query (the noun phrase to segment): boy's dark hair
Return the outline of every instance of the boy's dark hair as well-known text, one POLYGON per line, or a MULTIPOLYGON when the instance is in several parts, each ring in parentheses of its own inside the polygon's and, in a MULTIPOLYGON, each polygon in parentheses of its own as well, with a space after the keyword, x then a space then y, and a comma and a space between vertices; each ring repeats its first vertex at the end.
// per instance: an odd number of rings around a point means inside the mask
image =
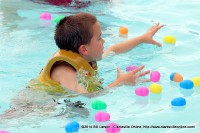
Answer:
POLYGON ((87 13, 77 13, 79 14, 64 17, 57 25, 56 27, 55 34, 54 38, 57 46, 61 49, 70 50, 74 52, 79 53, 78 50, 80 46, 80 45, 84 45, 90 42, 93 35, 93 26, 97 21, 96 17, 91 14, 87 13))

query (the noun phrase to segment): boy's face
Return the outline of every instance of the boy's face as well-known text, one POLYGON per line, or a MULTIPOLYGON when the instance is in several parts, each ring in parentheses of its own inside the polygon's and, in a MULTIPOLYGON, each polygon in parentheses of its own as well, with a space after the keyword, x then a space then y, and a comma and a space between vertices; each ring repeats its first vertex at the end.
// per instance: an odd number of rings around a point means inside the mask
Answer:
POLYGON ((98 61, 102 59, 103 50, 104 46, 103 48, 104 41, 105 42, 101 36, 101 28, 99 22, 96 22, 93 26, 93 36, 90 42, 87 46, 88 55, 88 59, 91 61, 98 61))

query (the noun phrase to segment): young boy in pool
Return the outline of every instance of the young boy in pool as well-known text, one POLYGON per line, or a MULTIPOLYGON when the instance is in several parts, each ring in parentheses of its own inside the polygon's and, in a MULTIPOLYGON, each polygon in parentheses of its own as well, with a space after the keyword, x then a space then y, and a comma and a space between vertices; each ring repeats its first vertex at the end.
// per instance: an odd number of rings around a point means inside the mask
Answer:
MULTIPOLYGON (((43 84, 53 89, 51 91, 59 92, 66 91, 70 91, 80 93, 90 93, 98 91, 103 89, 101 82, 97 78, 97 63, 95 63, 103 58, 101 57, 109 54, 109 53, 113 52, 117 54, 126 52, 130 50, 136 46, 142 43, 154 44, 155 45, 160 46, 162 45, 153 39, 154 34, 161 28, 163 27, 163 25, 157 24, 153 26, 145 33, 137 37, 131 39, 124 42, 113 45, 104 51, 103 50, 105 42, 101 36, 101 27, 95 16, 91 14, 87 13, 79 13, 75 15, 68 16, 63 19, 57 24, 54 37, 56 44, 59 48, 59 49, 48 62, 46 66, 42 70, 39 77, 39 81, 43 84)), ((121 85, 134 85, 138 77, 146 76, 150 71, 139 72, 145 67, 141 66, 136 69, 130 72, 124 73, 118 68, 117 72, 117 76, 116 80, 109 84, 106 88, 110 88, 121 85)))

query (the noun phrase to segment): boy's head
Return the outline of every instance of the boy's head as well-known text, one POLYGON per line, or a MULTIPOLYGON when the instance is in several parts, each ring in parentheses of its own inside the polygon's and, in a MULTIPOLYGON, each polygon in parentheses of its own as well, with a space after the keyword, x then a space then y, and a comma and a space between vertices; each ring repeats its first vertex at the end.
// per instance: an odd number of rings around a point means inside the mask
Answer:
POLYGON ((100 25, 97 20, 96 17, 88 13, 78 13, 78 14, 65 17, 57 24, 54 38, 57 46, 61 49, 70 50, 74 52, 78 53, 84 57, 85 57, 85 59, 89 61, 93 61, 100 60, 103 52, 103 45, 104 41, 101 37, 101 29, 100 25))
POLYGON ((61 20, 57 25, 55 33, 55 37, 56 45, 61 49, 70 50, 74 52, 79 53, 78 48, 79 50, 80 45, 89 43, 93 35, 93 31, 92 27, 97 21, 96 17, 90 14, 86 13, 79 13, 79 14, 68 16, 61 20))

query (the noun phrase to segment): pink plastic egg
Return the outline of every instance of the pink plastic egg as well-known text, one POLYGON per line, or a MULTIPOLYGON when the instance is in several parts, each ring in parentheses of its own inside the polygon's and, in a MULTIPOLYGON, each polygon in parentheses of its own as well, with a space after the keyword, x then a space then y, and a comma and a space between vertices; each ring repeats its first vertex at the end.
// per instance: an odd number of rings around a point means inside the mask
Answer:
POLYGON ((151 71, 150 78, 152 82, 158 82, 160 79, 160 73, 157 71, 153 71, 152 73, 151 71))
POLYGON ((109 133, 119 133, 121 129, 122 128, 118 127, 119 125, 113 122, 108 124, 107 125, 106 132, 109 133))
POLYGON ((139 87, 135 89, 135 94, 139 96, 148 96, 149 92, 148 88, 146 87, 139 87))
POLYGON ((126 68, 126 72, 131 71, 137 68, 137 66, 131 65, 127 67, 126 68))
POLYGON ((105 122, 110 120, 110 114, 106 112, 97 112, 95 115, 95 120, 98 122, 105 122))
POLYGON ((51 14, 47 12, 45 12, 40 15, 40 19, 45 20, 51 20, 51 14))
POLYGON ((0 130, 0 133, 9 133, 11 132, 0 130))

